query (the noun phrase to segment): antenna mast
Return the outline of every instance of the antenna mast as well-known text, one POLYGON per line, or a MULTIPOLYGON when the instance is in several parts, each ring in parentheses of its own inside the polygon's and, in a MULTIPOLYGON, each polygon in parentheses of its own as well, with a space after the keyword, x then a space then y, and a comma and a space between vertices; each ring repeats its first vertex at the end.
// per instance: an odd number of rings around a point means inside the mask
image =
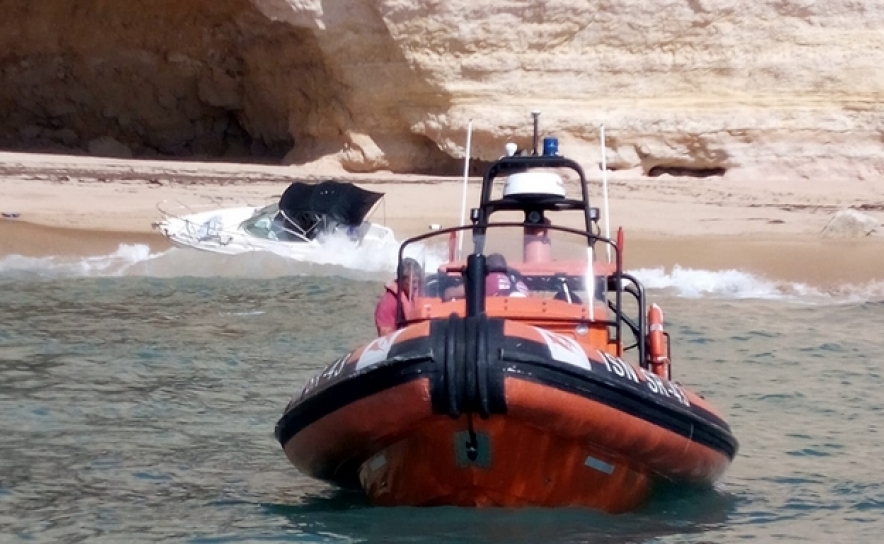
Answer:
POLYGON ((535 110, 531 112, 533 119, 533 148, 532 153, 534 156, 538 155, 539 133, 539 116, 541 112, 539 110, 535 110))
MULTIPOLYGON (((603 184, 603 201, 605 228, 605 237, 610 239, 610 229, 609 206, 608 191, 607 174, 606 153, 605 128, 603 123, 600 128, 601 165, 603 184)), ((607 251, 607 262, 610 263, 612 259, 611 252, 611 248, 610 244, 605 244, 607 251)))

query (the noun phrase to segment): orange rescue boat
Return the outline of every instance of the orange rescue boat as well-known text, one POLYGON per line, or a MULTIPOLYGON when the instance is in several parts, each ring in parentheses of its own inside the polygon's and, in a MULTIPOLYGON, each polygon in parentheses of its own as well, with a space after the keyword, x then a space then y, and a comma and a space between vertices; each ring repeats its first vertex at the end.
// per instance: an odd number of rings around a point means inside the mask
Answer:
POLYGON ((346 488, 361 488, 376 505, 414 505, 588 507, 614 513, 632 510, 648 499, 656 484, 710 485, 723 474, 737 453, 738 443, 722 416, 706 400, 671 379, 669 338, 659 306, 648 303, 640 282, 622 269, 623 231, 614 240, 601 234, 598 209, 591 207, 585 174, 576 162, 558 155, 553 139, 544 140, 544 152, 538 155, 536 122, 533 153, 513 153, 494 162, 484 176, 479 207, 472 210, 470 225, 438 230, 405 241, 400 251, 400 277, 406 255, 422 263, 422 273, 411 300, 400 303, 398 329, 347 354, 313 377, 287 406, 275 432, 290 462, 305 474, 346 488), (452 239, 471 237, 472 250, 461 260, 452 239), (579 198, 567 198, 566 188, 579 190, 579 198))

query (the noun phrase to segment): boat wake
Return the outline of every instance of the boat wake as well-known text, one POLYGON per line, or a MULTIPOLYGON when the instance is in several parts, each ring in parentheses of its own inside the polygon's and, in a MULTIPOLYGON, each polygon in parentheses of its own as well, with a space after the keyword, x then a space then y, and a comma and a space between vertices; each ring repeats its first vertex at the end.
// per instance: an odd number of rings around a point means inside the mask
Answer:
MULTIPOLYGON (((64 256, 30 257, 15 255, 0 257, 0 278, 17 279, 55 279, 73 277, 95 277, 140 276, 165 278, 182 276, 268 278, 287 276, 332 276, 371 281, 388 281, 395 272, 398 244, 383 248, 354 248, 348 240, 329 239, 311 262, 298 261, 270 252, 259 252, 230 256, 177 248, 155 253, 144 244, 122 244, 112 254, 74 257, 64 256)), ((648 289, 661 291, 685 298, 761 299, 816 303, 850 303, 884 298, 884 280, 862 284, 844 284, 824 289, 802 283, 777 281, 738 270, 710 270, 675 267, 667 270, 661 267, 630 270, 648 289)), ((443 262, 444 256, 422 255, 421 262, 443 262)))

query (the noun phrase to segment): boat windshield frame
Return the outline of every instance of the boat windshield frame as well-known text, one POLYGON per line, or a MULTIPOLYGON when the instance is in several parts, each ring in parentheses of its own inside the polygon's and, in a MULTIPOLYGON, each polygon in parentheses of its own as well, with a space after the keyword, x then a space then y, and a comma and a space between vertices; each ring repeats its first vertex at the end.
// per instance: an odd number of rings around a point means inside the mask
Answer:
MULTIPOLYGON (((425 241, 437 238, 446 238, 450 250, 445 258, 439 258, 440 265, 445 264, 453 269, 464 266, 464 260, 457 261, 453 255, 454 235, 458 233, 473 232, 473 249, 468 255, 481 255, 486 257, 496 251, 486 251, 487 231, 497 231, 504 228, 511 229, 523 229, 536 227, 528 222, 507 221, 486 223, 480 233, 471 225, 443 228, 409 238, 400 245, 398 259, 400 266, 406 258, 416 259, 423 268, 423 273, 428 274, 427 259, 421 256, 422 250, 416 247, 426 245, 425 241)), ((592 255, 598 255, 594 245, 600 243, 610 246, 615 257, 619 256, 619 250, 612 240, 598 234, 571 227, 558 225, 545 225, 546 230, 568 234, 587 240, 585 247, 592 255)), ((618 274, 617 259, 610 263, 594 261, 594 269, 612 277, 618 274)), ((510 267, 518 269, 525 267, 531 268, 531 263, 507 260, 510 267)), ((543 269, 555 270, 556 264, 562 261, 551 261, 543 264, 543 269)), ((403 279, 398 274, 396 278, 403 279)))
MULTIPOLYGON (((577 285, 575 290, 584 300, 577 302, 590 311, 556 318, 563 322, 571 322, 578 326, 582 324, 603 323, 610 327, 612 341, 623 344, 625 325, 631 332, 635 342, 623 350, 637 348, 639 361, 643 360, 645 349, 639 340, 646 328, 644 316, 644 292, 640 284, 630 275, 623 272, 621 264, 620 249, 614 241, 599 234, 561 225, 547 225, 548 230, 585 240, 586 254, 601 258, 605 248, 596 248, 600 244, 610 248, 614 258, 609 262, 593 260, 593 274, 597 281, 592 284, 594 293, 604 293, 604 298, 595 299, 583 296, 587 291, 585 287, 580 291, 577 285), (636 314, 629 315, 624 311, 623 294, 631 295, 637 300, 636 314)), ((453 259, 457 234, 471 232, 474 236, 472 249, 469 255, 486 259, 488 255, 483 242, 476 243, 475 237, 477 233, 474 224, 440 229, 409 238, 399 247, 397 274, 397 280, 402 283, 405 279, 403 262, 407 259, 416 259, 422 268, 417 290, 419 294, 408 303, 429 303, 436 304, 446 301, 440 286, 433 287, 433 282, 438 281, 444 270, 454 274, 462 274, 466 266, 464 262, 453 259), (448 255, 444 257, 437 257, 435 263, 421 256, 421 248, 431 246, 427 242, 436 239, 442 244, 447 237, 448 255)), ((535 271, 536 279, 528 282, 529 288, 537 286, 539 282, 556 280, 565 274, 573 284, 576 275, 556 271, 556 261, 551 261, 548 275, 535 271)), ((413 308, 406 308, 401 297, 397 306, 397 328, 426 319, 413 313, 413 308)), ((487 222, 477 236, 487 237, 487 231, 504 228, 521 229, 535 226, 528 222, 487 222)), ((508 262, 518 273, 522 263, 508 262)))
POLYGON ((310 238, 296 229, 296 225, 289 223, 283 211, 279 209, 278 203, 272 203, 257 210, 247 219, 240 224, 239 228, 249 236, 262 240, 275 241, 286 243, 310 243, 310 238))

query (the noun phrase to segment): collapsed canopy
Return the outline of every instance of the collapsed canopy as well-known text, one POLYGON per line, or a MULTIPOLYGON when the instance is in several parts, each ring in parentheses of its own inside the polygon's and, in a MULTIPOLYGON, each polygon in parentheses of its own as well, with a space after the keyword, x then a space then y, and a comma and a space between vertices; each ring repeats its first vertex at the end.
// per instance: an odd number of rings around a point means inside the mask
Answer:
POLYGON ((320 222, 357 226, 361 224, 375 203, 382 197, 383 193, 373 192, 357 187, 351 183, 326 180, 314 185, 302 182, 294 182, 283 193, 279 201, 279 207, 289 219, 297 223, 303 230, 307 231, 320 222))

